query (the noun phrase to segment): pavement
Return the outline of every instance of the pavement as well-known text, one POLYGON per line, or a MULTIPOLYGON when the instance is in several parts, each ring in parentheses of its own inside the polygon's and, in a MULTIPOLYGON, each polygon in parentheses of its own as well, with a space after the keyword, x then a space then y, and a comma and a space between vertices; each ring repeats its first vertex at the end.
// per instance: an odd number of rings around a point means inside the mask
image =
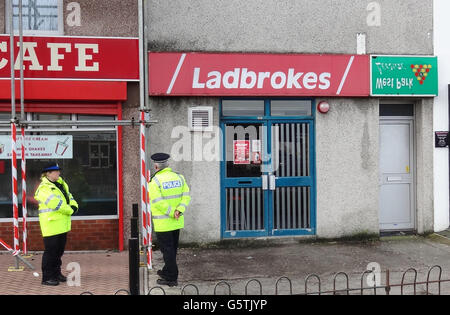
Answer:
MULTIPOLYGON (((360 294, 361 282, 367 287, 367 277, 361 277, 368 267, 381 271, 377 275, 378 284, 384 286, 389 272, 389 282, 393 286, 389 294, 400 294, 401 287, 394 285, 426 281, 430 269, 430 280, 439 280, 439 269, 433 266, 439 265, 442 269, 441 280, 449 280, 441 283, 441 294, 450 295, 450 239, 444 234, 433 234, 425 237, 417 236, 397 236, 383 237, 376 240, 354 241, 305 240, 292 238, 268 239, 261 239, 249 241, 232 241, 206 246, 180 248, 178 256, 179 276, 178 287, 158 286, 156 271, 164 266, 160 250, 153 251, 153 270, 141 269, 141 294, 160 295, 196 295, 225 295, 229 294, 238 295, 273 295, 304 294, 306 289, 309 293, 317 292, 319 278, 321 291, 353 289, 349 294, 360 294)), ((63 272, 69 277, 69 281, 56 287, 42 286, 40 277, 34 277, 33 272, 27 268, 22 271, 8 271, 8 267, 14 266, 15 262, 10 254, 3 252, 0 256, 0 295, 79 295, 85 293, 100 295, 126 294, 128 289, 128 252, 67 252, 63 257, 63 272)), ((42 253, 35 253, 28 261, 40 270, 42 253)), ((426 294, 426 284, 416 284, 416 294, 426 294)), ((403 289, 405 294, 414 294, 414 285, 405 285, 403 289)), ((430 284, 429 293, 438 294, 438 284, 430 284)), ((377 289, 377 295, 385 294, 385 289, 377 289)), ((366 289, 363 294, 374 294, 372 290, 366 289)))
MULTIPOLYGON (((39 277, 35 277, 32 270, 26 268, 22 271, 8 271, 9 267, 16 267, 15 259, 8 253, 3 252, 0 256, 0 295, 79 295, 85 292, 97 295, 113 295, 120 289, 128 289, 128 252, 69 252, 64 254, 63 258, 62 273, 69 277, 69 282, 55 287, 45 286, 41 285, 41 270, 42 253, 35 253, 32 257, 26 259, 37 269, 34 271, 39 273, 39 277)), ((24 266, 21 262, 19 266, 24 266)))

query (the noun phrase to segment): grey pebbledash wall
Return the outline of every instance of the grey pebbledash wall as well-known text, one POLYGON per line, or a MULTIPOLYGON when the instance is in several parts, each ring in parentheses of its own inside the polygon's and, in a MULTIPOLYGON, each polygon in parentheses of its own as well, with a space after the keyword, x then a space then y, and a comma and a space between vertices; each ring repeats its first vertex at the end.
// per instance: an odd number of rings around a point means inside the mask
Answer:
POLYGON ((153 51, 201 51, 291 53, 356 53, 356 33, 365 33, 367 37, 367 54, 433 54, 432 30, 433 26, 433 15, 432 0, 381 0, 377 1, 361 0, 178 0, 149 0, 147 4, 147 21, 149 28, 149 49, 153 51))

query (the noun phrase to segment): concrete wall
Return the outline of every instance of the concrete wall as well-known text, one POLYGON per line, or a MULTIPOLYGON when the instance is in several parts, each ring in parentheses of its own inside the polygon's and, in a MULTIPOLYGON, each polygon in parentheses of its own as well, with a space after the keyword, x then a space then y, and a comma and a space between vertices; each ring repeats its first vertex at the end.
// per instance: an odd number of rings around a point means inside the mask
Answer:
POLYGON ((219 134, 206 132, 205 133, 188 131, 188 108, 198 106, 212 106, 214 110, 214 125, 219 126, 219 115, 218 108, 219 100, 214 98, 151 98, 152 116, 160 122, 150 129, 150 155, 159 152, 166 152, 171 154, 172 158, 170 167, 175 171, 184 175, 190 187, 192 199, 185 216, 185 228, 180 239, 185 242, 204 242, 220 240, 220 162, 218 158, 209 162, 202 158, 202 152, 208 150, 208 145, 221 138, 219 134))
POLYGON ((432 0, 381 0, 375 1, 363 0, 194 0, 148 0, 147 21, 149 28, 149 49, 155 51, 214 51, 300 53, 356 53, 356 33, 367 33, 367 53, 388 54, 433 54, 432 32, 433 20, 432 0), (381 13, 377 20, 377 12, 381 13))
POLYGON ((5 0, 0 0, 0 33, 2 34, 6 33, 5 26, 5 16, 4 12, 6 12, 5 7, 5 0))
MULTIPOLYGON (((133 0, 78 0, 81 10, 81 25, 71 27, 66 24, 64 28, 66 36, 101 36, 124 37, 138 37, 138 10, 137 1, 133 0)), ((68 13, 71 13, 67 9, 67 5, 75 1, 68 0, 64 0, 64 21, 66 21, 68 13)))
POLYGON ((360 233, 379 233, 378 210, 378 202, 379 188, 378 184, 379 170, 379 112, 378 99, 328 99, 331 108, 328 114, 324 115, 317 113, 316 120, 316 156, 317 178, 317 235, 321 237, 335 237, 360 233))
POLYGON ((433 108, 434 100, 431 98, 428 99, 418 100, 415 103, 415 135, 416 157, 416 193, 417 229, 418 233, 430 232, 434 232, 434 199, 433 190, 434 192, 433 177, 434 168, 433 159, 434 138, 433 129, 433 108))
POLYGON ((357 234, 362 232, 379 233, 379 103, 415 103, 414 139, 415 155, 415 196, 416 222, 417 232, 421 233, 433 231, 434 225, 433 182, 433 99, 414 100, 342 99, 327 99, 332 108, 327 115, 317 114, 316 119, 316 154, 317 176, 317 207, 318 227, 317 236, 322 237, 334 237, 357 234))

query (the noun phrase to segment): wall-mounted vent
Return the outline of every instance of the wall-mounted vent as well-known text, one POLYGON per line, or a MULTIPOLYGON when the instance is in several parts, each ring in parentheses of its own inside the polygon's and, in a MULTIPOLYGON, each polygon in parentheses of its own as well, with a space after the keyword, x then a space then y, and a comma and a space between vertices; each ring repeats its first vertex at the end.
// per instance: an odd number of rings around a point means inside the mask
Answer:
POLYGON ((194 107, 189 109, 189 129, 192 131, 213 131, 213 107, 194 107))

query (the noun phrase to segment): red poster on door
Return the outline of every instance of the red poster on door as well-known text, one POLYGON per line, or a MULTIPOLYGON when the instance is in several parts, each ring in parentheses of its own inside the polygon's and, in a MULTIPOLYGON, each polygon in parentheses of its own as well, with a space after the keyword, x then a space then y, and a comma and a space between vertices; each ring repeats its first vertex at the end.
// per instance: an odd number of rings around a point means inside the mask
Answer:
POLYGON ((234 164, 239 165, 251 164, 250 163, 250 141, 248 140, 234 140, 233 151, 233 160, 234 164))
POLYGON ((361 97, 370 95, 370 69, 369 56, 363 55, 327 55, 259 54, 244 54, 230 53, 224 54, 202 53, 149 53, 149 87, 150 95, 179 96, 316 96, 343 97, 354 96, 361 97))

